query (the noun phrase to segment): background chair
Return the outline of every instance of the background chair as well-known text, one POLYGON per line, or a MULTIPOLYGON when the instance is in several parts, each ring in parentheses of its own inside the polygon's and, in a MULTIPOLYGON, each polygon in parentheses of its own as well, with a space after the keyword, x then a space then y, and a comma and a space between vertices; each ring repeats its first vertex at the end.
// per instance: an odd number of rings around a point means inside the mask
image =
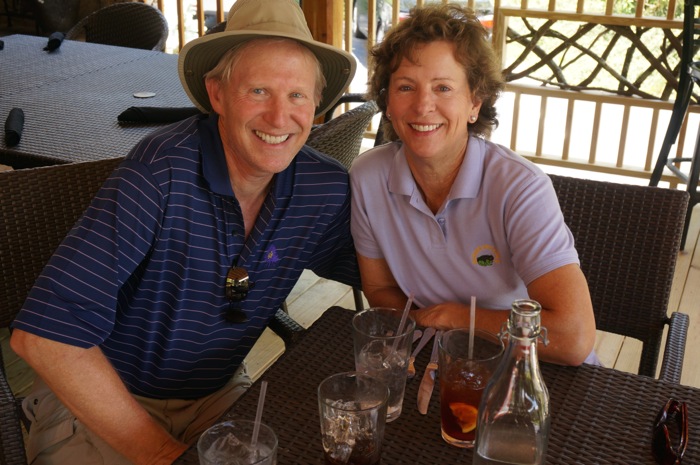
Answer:
MULTIPOLYGON (((353 160, 359 155, 362 141, 365 133, 374 115, 380 110, 374 101, 366 101, 361 94, 346 94, 325 114, 326 122, 312 131, 306 144, 336 159, 349 169, 353 160), (334 118, 333 113, 338 106, 349 102, 365 102, 360 105, 334 118)), ((353 288, 353 294, 356 310, 360 311, 364 309, 364 303, 361 289, 353 288)))
POLYGON ((222 21, 207 29, 205 33, 205 35, 221 32, 225 31, 226 25, 226 21, 222 21))
MULTIPOLYGON (((53 166, 38 168, 0 172, 0 229, 3 239, 0 245, 0 266, 3 270, 0 280, 0 327, 7 328, 20 309, 33 283, 55 249, 82 213, 102 183, 121 159, 108 159, 102 161, 53 166)), ((0 369, 0 463, 24 465, 26 461, 20 420, 25 420, 20 405, 22 398, 15 398, 7 380, 5 371, 0 369)))
MULTIPOLYGON (((9 386, 4 369, 1 350, 0 353, 0 463, 10 465, 27 465, 23 434, 21 424, 21 415, 19 401, 16 400, 9 386)), ((0 326, 4 327, 6 323, 2 322, 0 326)))
POLYGON ((100 9, 82 19, 66 33, 66 39, 73 40, 80 40, 88 42, 150 50, 164 51, 169 30, 166 18, 158 9, 146 4, 137 2, 126 2, 113 4, 100 9))
POLYGON ((349 169, 353 160, 359 155, 362 141, 372 119, 378 111, 378 107, 374 101, 365 101, 360 94, 346 94, 325 115, 326 121, 312 130, 306 144, 336 159, 349 169), (349 102, 361 102, 362 104, 343 113, 333 119, 333 111, 340 105, 349 102))
POLYGON ((678 383, 680 380, 688 328, 688 315, 677 312, 667 315, 668 304, 689 195, 683 191, 588 180, 550 175, 566 222, 572 232, 583 270, 589 285, 598 329, 640 340, 643 344, 638 374, 655 377, 664 327, 668 324, 668 333, 659 378, 678 383))
POLYGON ((700 193, 698 189, 698 182, 700 175, 700 132, 696 142, 692 157, 674 157, 669 159, 669 154, 672 146, 676 141, 692 97, 695 84, 700 84, 700 62, 694 60, 694 56, 700 42, 699 38, 700 30, 695 27, 700 22, 700 18, 696 14, 696 9, 700 4, 700 0, 686 0, 684 7, 684 16, 682 36, 682 46, 680 56, 678 85, 676 99, 673 106, 672 113, 657 161, 650 179, 650 186, 657 186, 666 167, 686 185, 690 198, 687 210, 680 248, 684 250, 691 216, 694 206, 700 202, 700 193), (689 171, 685 172, 678 167, 682 163, 690 163, 689 171))

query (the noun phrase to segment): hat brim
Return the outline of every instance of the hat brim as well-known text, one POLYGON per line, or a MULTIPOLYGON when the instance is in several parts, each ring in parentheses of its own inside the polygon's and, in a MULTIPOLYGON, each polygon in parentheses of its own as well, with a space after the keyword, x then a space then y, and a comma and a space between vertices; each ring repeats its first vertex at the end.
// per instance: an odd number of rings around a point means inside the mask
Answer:
POLYGON ((316 109, 315 117, 322 115, 332 107, 346 90, 353 78, 356 70, 356 62, 353 56, 346 52, 330 45, 295 37, 290 37, 288 33, 267 31, 263 32, 251 30, 240 30, 236 31, 225 31, 203 36, 186 44, 179 54, 178 71, 181 82, 187 94, 194 104, 202 111, 208 113, 212 112, 211 106, 204 81, 204 74, 214 68, 225 52, 238 44, 252 39, 268 37, 277 37, 295 40, 309 48, 315 55, 321 64, 327 83, 320 102, 316 109))

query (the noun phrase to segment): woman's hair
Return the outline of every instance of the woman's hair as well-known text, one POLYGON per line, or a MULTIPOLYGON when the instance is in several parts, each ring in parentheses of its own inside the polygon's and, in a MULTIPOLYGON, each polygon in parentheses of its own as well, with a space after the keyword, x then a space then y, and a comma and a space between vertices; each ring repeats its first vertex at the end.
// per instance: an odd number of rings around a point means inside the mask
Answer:
MULTIPOLYGON (((423 45, 438 41, 446 41, 455 45, 455 59, 463 65, 473 99, 482 103, 477 121, 469 126, 469 133, 487 137, 497 125, 495 103, 503 88, 504 84, 500 63, 491 45, 487 31, 477 18, 471 9, 453 4, 431 4, 420 8, 416 7, 411 10, 409 17, 391 29, 386 35, 383 41, 371 51, 372 74, 369 82, 368 97, 376 101, 382 113, 386 116, 387 104, 387 91, 392 73, 396 71, 404 58, 414 62, 414 54, 417 48, 423 45)), ((383 128, 386 140, 397 140, 398 136, 388 120, 384 118, 385 124, 383 128)))

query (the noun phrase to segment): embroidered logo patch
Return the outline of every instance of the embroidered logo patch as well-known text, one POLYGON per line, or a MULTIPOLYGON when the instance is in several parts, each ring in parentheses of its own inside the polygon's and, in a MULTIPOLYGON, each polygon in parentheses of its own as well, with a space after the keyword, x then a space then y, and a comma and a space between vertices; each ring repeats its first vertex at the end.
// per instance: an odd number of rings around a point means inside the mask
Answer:
POLYGON ((276 266, 279 261, 279 259, 275 245, 271 245, 269 249, 265 252, 264 259, 264 263, 267 268, 271 268, 276 266))
POLYGON ((472 263, 476 265, 486 267, 495 265, 500 263, 500 255, 497 250, 493 246, 489 245, 483 245, 476 247, 472 254, 472 263))

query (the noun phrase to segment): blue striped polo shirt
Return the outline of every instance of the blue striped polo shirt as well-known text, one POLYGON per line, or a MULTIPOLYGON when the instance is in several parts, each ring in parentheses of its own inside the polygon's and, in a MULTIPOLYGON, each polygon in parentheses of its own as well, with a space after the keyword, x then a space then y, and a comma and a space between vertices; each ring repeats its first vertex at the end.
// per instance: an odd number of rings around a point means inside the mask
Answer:
POLYGON ((104 184, 81 219, 62 242, 36 282, 13 326, 42 337, 85 348, 99 345, 133 394, 153 398, 199 398, 218 390, 230 379, 306 267, 319 275, 355 286, 360 285, 350 230, 349 179, 342 165, 304 145, 287 169, 276 176, 253 229, 247 240, 240 208, 231 187, 215 115, 192 117, 153 133, 138 144, 104 184), (249 318, 248 324, 234 324, 223 319, 229 304, 225 295, 225 277, 232 264, 246 268, 254 287, 239 305, 249 318))

